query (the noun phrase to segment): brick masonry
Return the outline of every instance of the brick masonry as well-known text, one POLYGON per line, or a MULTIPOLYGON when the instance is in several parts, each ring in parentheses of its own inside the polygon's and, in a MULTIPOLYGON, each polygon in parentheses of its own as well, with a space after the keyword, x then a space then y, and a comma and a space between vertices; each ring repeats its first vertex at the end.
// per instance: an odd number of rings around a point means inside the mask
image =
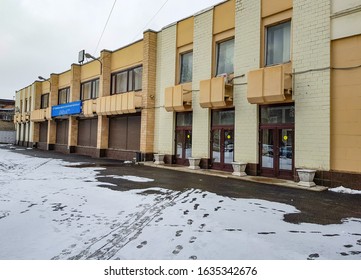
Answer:
POLYGON ((153 153, 154 147, 154 133, 155 125, 154 127, 155 117, 155 101, 156 91, 157 49, 157 33, 153 31, 149 30, 149 31, 144 32, 143 39, 144 40, 143 47, 143 64, 142 93, 142 105, 141 124, 141 128, 140 151, 143 153, 153 153))
MULTIPOLYGON (((295 167, 299 168, 303 167, 312 168, 320 170, 330 170, 330 70, 324 70, 294 75, 294 79, 295 121, 295 167)), ((299 72, 311 69, 317 69, 330 66, 330 0, 324 0, 314 1, 312 0, 293 0, 293 56, 292 58, 294 71, 299 72)))
MULTIPOLYGON (((238 84, 247 83, 247 75, 248 71, 260 68, 260 50, 261 43, 260 39, 261 21, 261 1, 247 0, 238 0, 236 3, 236 11, 235 22, 236 26, 235 41, 235 53, 234 57, 235 77, 245 75, 244 77, 235 79, 233 83, 238 84)), ((247 98, 247 85, 234 85, 234 92, 235 118, 235 161, 240 161, 254 164, 258 164, 258 106, 248 103, 247 98)))
POLYGON ((212 57, 213 35, 213 10, 209 10, 195 16, 194 23, 193 63, 193 81, 192 85, 193 89, 192 105, 193 109, 192 145, 192 157, 208 159, 210 158, 210 110, 208 109, 201 108, 199 104, 199 85, 201 80, 210 79, 212 71, 212 57))
POLYGON ((156 108, 156 115, 155 138, 156 144, 154 148, 154 153, 162 153, 170 155, 174 154, 174 112, 167 112, 164 108, 164 92, 166 87, 172 86, 175 84, 176 56, 176 25, 172 25, 162 30, 160 34, 158 34, 158 42, 157 77, 156 102, 155 100, 156 108))

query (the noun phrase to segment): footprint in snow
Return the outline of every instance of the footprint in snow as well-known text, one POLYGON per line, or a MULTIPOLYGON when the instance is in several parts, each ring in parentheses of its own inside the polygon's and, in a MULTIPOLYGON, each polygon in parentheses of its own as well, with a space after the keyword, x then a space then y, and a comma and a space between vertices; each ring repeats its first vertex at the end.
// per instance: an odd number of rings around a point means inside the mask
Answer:
POLYGON ((315 253, 316 254, 310 254, 307 259, 308 260, 313 260, 317 258, 319 258, 319 254, 315 253))
POLYGON ((141 244, 136 247, 139 249, 140 249, 147 244, 147 241, 144 241, 140 243, 141 244))
POLYGON ((177 245, 175 249, 175 251, 174 249, 172 253, 176 255, 183 249, 183 246, 179 245, 177 245))
POLYGON ((178 230, 176 233, 176 237, 182 236, 181 235, 183 231, 184 230, 178 230))
POLYGON ((189 243, 194 243, 197 238, 198 237, 192 236, 189 241, 189 243))

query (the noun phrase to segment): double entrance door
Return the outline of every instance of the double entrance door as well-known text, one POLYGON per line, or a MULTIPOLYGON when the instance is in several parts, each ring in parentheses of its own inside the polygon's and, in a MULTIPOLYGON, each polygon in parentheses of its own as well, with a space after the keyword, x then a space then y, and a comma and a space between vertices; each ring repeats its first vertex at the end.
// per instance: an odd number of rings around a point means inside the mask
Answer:
POLYGON ((177 164, 184 165, 188 165, 188 158, 192 156, 192 112, 180 112, 176 114, 176 119, 175 142, 175 148, 176 156, 175 160, 177 164))
POLYGON ((278 106, 266 107, 261 109, 260 140, 260 145, 259 149, 260 153, 260 170, 261 176, 274 177, 288 179, 293 179, 294 161, 294 119, 293 106, 287 105, 289 106, 278 106))
POLYGON ((213 110, 212 113, 211 140, 211 165, 213 169, 223 170, 228 171, 232 171, 232 163, 234 159, 234 109, 228 109, 224 110, 213 110))
POLYGON ((222 170, 233 170, 231 165, 234 160, 234 131, 233 127, 225 127, 223 128, 213 128, 211 138, 212 147, 211 145, 212 159, 212 168, 222 170))

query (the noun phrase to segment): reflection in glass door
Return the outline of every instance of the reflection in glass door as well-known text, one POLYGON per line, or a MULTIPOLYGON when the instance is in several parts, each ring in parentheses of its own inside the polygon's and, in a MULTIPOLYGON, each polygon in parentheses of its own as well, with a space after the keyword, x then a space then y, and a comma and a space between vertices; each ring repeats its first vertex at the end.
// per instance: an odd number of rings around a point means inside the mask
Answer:
POLYGON ((212 131, 212 157, 213 163, 220 163, 221 161, 221 131, 217 129, 212 131))
POLYGON ((261 149, 261 167, 264 168, 274 168, 274 130, 272 129, 264 129, 262 130, 261 149))
POLYGON ((294 135, 293 129, 279 129, 279 138, 278 136, 279 142, 279 170, 292 171, 293 167, 293 133, 294 135))

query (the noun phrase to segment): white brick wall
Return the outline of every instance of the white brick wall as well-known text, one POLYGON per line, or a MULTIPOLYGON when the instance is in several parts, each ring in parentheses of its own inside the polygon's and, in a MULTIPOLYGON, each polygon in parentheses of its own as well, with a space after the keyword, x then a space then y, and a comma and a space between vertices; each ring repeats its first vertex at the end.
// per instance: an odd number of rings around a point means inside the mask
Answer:
POLYGON ((174 154, 174 112, 167 112, 164 108, 164 92, 166 87, 174 86, 175 82, 176 58, 176 25, 173 25, 162 30, 158 35, 157 65, 156 99, 155 101, 156 105, 155 122, 155 144, 154 153, 174 154))
POLYGON ((201 108, 199 104, 199 84, 201 80, 210 79, 212 71, 212 55, 213 33, 212 27, 213 25, 213 10, 209 10, 196 16, 194 20, 194 32, 193 55, 193 91, 194 89, 192 102, 193 112, 192 143, 192 157, 210 158, 209 154, 210 152, 210 110, 201 108))
MULTIPOLYGON (((246 74, 248 71, 259 68, 260 64, 260 43, 261 5, 260 0, 236 0, 236 16, 235 53, 234 58, 235 76, 246 74)), ((244 161, 250 163, 258 163, 258 105, 248 104, 247 97, 247 85, 234 85, 234 92, 235 118, 235 161, 244 161)), ((234 79, 234 84, 247 82, 247 75, 243 78, 234 79)))
MULTIPOLYGON (((294 76, 294 80, 295 118, 295 164, 296 168, 304 167, 325 170, 329 170, 330 166, 330 70, 311 72, 304 74, 299 74, 294 76)), ((330 0, 293 0, 293 69, 297 72, 330 66, 330 0)))

